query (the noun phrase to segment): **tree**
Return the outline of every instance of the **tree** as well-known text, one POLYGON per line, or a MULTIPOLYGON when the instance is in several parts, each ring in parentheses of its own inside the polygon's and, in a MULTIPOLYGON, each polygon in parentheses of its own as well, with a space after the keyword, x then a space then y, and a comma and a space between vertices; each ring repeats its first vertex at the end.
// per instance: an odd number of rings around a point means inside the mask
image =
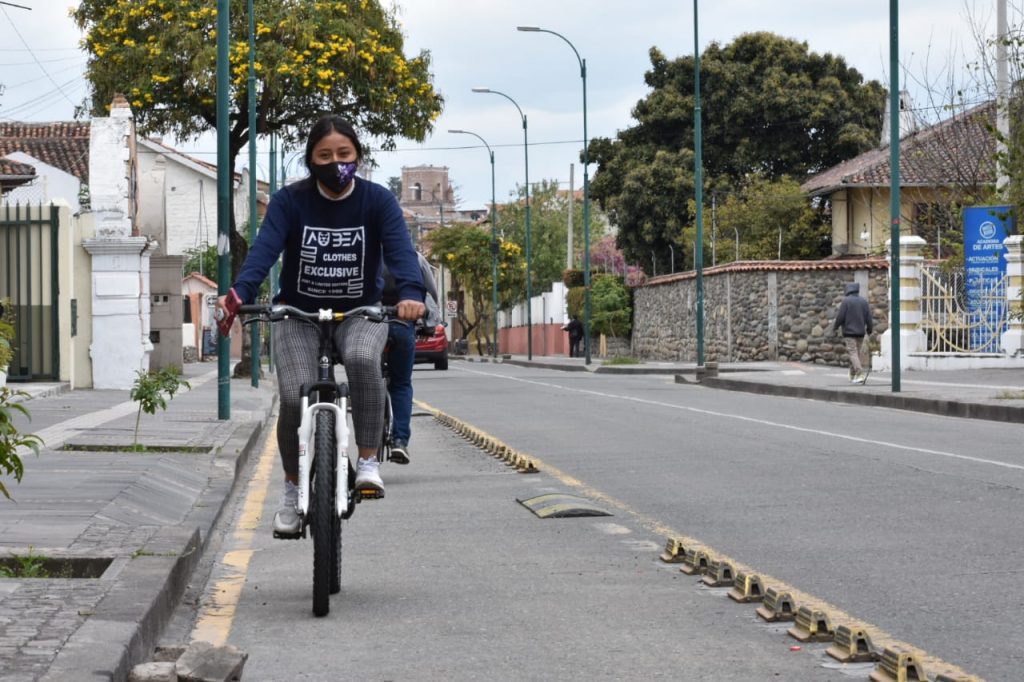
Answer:
MULTIPOLYGON (((376 0, 255 0, 256 43, 255 68, 259 93, 248 92, 248 17, 246 0, 231 0, 229 121, 229 167, 234 168, 237 155, 248 143, 250 135, 279 134, 286 144, 301 144, 310 127, 323 113, 337 113, 347 118, 363 133, 380 139, 383 148, 393 148, 397 136, 422 141, 439 115, 444 100, 432 89, 429 52, 408 58, 403 54, 403 37, 396 17, 376 0), (248 130, 248 102, 256 97, 256 131, 248 130)), ((83 0, 72 13, 84 36, 93 115, 105 114, 114 93, 122 93, 129 99, 140 132, 170 134, 189 140, 216 128, 216 8, 211 0, 83 0)), ((245 237, 236 230, 233 214, 229 234, 234 278, 249 251, 245 237)))
POLYGON ((401 200, 402 194, 402 181, 400 176, 392 176, 387 179, 387 186, 397 200, 401 200))
MULTIPOLYGON (((810 52, 806 43, 763 32, 742 35, 726 47, 712 42, 701 56, 702 142, 706 190, 726 191, 742 186, 746 177, 757 175, 773 181, 788 175, 797 178, 828 168, 875 145, 879 135, 886 92, 877 81, 865 82, 860 73, 846 65, 841 57, 810 52)), ((590 188, 592 196, 620 229, 618 242, 629 261, 650 262, 651 252, 668 271, 669 243, 676 247, 678 263, 692 259, 690 242, 679 244, 683 227, 694 225, 686 204, 694 195, 693 164, 694 106, 693 56, 669 60, 656 48, 650 49, 651 67, 644 78, 652 90, 632 111, 638 124, 619 133, 615 139, 594 138, 588 150, 598 169, 590 188)))
MULTIPOLYGON (((811 207, 796 181, 786 177, 774 182, 756 175, 748 179, 739 190, 726 196, 717 209, 717 233, 728 247, 734 234, 738 232, 741 259, 755 260, 776 259, 818 259, 831 254, 831 226, 811 207)), ((734 248, 718 248, 718 262, 728 262, 736 259, 734 248)))
MULTIPOLYGON (((435 229, 428 237, 431 256, 451 272, 452 291, 463 297, 463 304, 459 306, 458 317, 464 340, 474 331, 480 355, 486 354, 487 345, 492 342, 493 317, 496 311, 492 310, 493 286, 491 248, 491 235, 478 227, 462 224, 435 229), (472 304, 476 319, 469 318, 466 302, 472 304)), ((525 264, 520 246, 502 238, 498 243, 498 279, 499 309, 507 309, 520 299, 525 286, 525 264)))
MULTIPOLYGON (((545 291, 552 282, 561 281, 566 262, 569 198, 568 193, 559 191, 556 180, 543 180, 531 186, 530 194, 531 222, 531 287, 534 292, 545 291)), ((497 221, 499 233, 520 246, 525 254, 525 195, 522 187, 517 187, 515 194, 517 200, 500 208, 497 221)), ((575 260, 581 264, 584 239, 582 201, 573 196, 573 237, 575 260)), ((604 231, 602 222, 593 220, 592 215, 591 226, 591 240, 600 239, 604 231)))

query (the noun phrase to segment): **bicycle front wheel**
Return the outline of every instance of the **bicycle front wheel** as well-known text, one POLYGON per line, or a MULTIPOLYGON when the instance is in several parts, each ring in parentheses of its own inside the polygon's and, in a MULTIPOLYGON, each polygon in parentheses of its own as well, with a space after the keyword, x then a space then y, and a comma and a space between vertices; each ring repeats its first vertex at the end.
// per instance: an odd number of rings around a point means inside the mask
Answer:
POLYGON ((377 456, 378 462, 383 463, 390 460, 390 450, 393 434, 393 414, 390 396, 385 393, 384 409, 383 430, 381 442, 378 449, 377 456))
POLYGON ((340 583, 340 523, 335 510, 336 467, 335 414, 324 409, 316 414, 314 462, 311 503, 310 507, 314 557, 313 586, 313 614, 319 617, 327 615, 329 611, 329 599, 332 583, 340 583))

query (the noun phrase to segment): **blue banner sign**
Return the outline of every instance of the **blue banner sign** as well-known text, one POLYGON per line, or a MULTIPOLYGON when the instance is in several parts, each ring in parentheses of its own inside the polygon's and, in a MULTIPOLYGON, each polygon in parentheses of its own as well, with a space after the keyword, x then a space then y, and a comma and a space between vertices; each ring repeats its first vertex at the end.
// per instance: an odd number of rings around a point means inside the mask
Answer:
POLYGON ((966 285, 966 302, 971 324, 971 350, 996 353, 999 349, 999 335, 1004 329, 1006 321, 1006 310, 1005 295, 1001 293, 1001 285, 1006 273, 1006 249, 1003 243, 1007 236, 1013 233, 1013 223, 1009 206, 964 207, 963 214, 964 254, 966 285))

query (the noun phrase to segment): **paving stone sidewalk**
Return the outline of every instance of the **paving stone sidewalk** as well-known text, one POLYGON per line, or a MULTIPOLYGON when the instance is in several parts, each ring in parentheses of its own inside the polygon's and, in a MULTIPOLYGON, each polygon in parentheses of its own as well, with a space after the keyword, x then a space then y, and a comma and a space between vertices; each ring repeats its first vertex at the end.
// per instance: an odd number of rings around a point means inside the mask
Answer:
POLYGON ((138 441, 151 449, 141 453, 114 450, 133 443, 138 406, 125 390, 70 390, 59 384, 18 384, 32 394, 24 403, 33 420, 18 427, 41 436, 46 444, 39 456, 26 455, 23 483, 8 482, 14 500, 0 502, 0 566, 33 556, 61 560, 50 564, 61 578, 0 578, 0 682, 33 682, 40 680, 125 679, 132 665, 145 660, 170 617, 201 554, 205 542, 276 402, 276 382, 268 374, 255 389, 247 379, 230 381, 231 419, 218 420, 217 365, 209 362, 185 365, 185 377, 193 386, 172 398, 166 411, 140 416, 138 441))

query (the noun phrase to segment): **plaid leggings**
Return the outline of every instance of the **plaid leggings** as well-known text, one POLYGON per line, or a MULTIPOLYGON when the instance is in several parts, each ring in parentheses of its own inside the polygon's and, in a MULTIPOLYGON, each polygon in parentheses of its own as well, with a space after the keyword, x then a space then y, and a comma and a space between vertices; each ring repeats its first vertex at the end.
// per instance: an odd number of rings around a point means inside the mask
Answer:
MULTIPOLYGON (((379 447, 383 429, 383 415, 386 393, 381 374, 381 355, 387 341, 388 325, 375 323, 355 316, 336 326, 334 333, 334 344, 342 359, 351 393, 352 416, 357 447, 375 449, 379 447)), ((316 381, 318 374, 319 333, 313 326, 298 320, 284 320, 273 325, 273 349, 277 369, 280 409, 277 427, 277 439, 283 467, 286 474, 293 475, 298 472, 298 439, 297 432, 301 419, 301 385, 316 381)))

